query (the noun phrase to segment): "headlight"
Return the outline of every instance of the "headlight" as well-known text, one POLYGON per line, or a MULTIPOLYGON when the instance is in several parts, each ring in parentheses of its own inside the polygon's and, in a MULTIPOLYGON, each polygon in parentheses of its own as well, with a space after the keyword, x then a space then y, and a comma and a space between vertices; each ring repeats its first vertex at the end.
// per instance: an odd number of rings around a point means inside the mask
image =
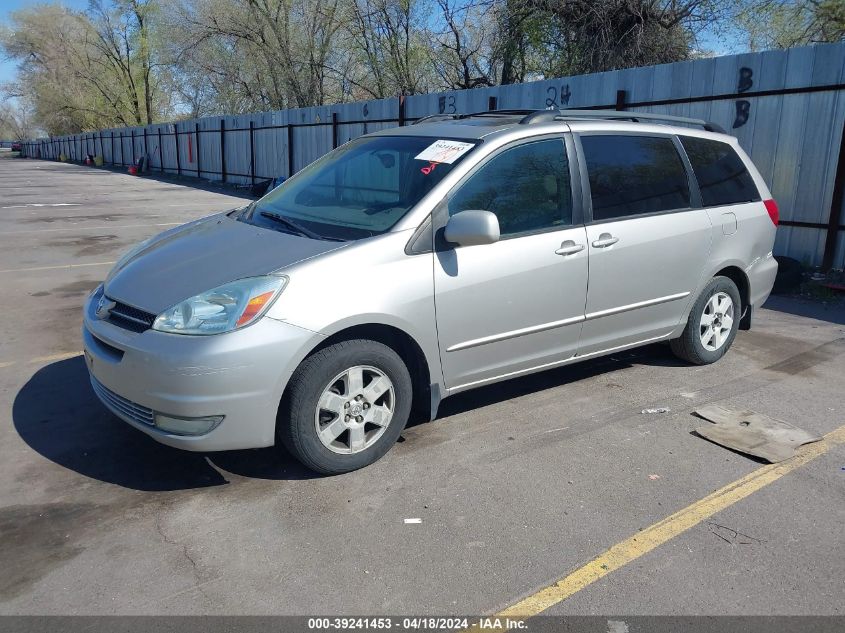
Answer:
POLYGON ((245 279, 227 284, 185 300, 162 313, 155 319, 152 328, 163 332, 194 335, 209 335, 227 332, 249 325, 262 316, 285 287, 288 278, 279 276, 265 276, 245 279))

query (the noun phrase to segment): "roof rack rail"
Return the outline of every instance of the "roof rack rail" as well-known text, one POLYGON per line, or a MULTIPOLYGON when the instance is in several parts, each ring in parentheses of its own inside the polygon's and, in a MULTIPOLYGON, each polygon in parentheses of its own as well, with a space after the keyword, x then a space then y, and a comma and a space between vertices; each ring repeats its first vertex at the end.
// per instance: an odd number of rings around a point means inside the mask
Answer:
POLYGON ((422 123, 432 122, 440 120, 450 120, 459 118, 463 115, 457 114, 432 114, 420 118, 413 122, 412 125, 416 125, 422 123))
POLYGON ((525 115, 529 115, 535 111, 531 109, 499 109, 495 110, 482 111, 463 115, 469 117, 478 116, 504 116, 525 115))
POLYGON ((442 120, 459 120, 473 117, 492 116, 527 116, 534 112, 534 110, 528 109, 505 109, 499 110, 482 111, 470 113, 452 113, 434 114, 426 116, 416 120, 411 124, 434 122, 442 120))
POLYGON ((707 131, 722 133, 726 133, 724 129, 717 124, 699 119, 668 115, 608 110, 540 110, 528 115, 521 120, 519 124, 528 125, 570 119, 596 119, 641 121, 663 121, 673 123, 681 123, 700 126, 707 131))

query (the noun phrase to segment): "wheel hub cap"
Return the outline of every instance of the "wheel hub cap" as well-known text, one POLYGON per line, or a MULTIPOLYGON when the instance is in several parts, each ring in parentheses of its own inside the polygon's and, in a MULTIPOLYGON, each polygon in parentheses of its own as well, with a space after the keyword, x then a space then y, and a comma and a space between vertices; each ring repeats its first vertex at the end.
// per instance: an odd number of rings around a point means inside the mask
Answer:
POLYGON ((395 405, 395 392, 392 382, 382 370, 371 366, 355 366, 337 375, 323 390, 315 410, 315 429, 320 442, 331 451, 344 454, 356 453, 367 449, 381 438, 391 421, 395 405))
POLYGON ((721 348, 726 342, 732 332, 734 317, 734 305, 730 296, 723 292, 718 292, 707 301, 700 319, 700 340, 706 350, 715 351, 721 348))

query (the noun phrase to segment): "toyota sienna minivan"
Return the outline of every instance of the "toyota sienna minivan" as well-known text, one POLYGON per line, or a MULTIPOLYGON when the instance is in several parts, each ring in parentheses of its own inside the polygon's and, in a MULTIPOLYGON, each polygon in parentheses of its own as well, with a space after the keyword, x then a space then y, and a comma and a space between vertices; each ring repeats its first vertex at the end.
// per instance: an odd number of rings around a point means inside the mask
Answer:
POLYGON ((779 212, 763 180, 737 142, 712 123, 690 119, 601 111, 501 111, 471 115, 434 115, 411 125, 362 136, 327 154, 259 200, 236 210, 207 217, 152 237, 124 255, 86 302, 83 328, 85 355, 95 393, 114 414, 164 444, 189 450, 210 451, 264 447, 279 441, 308 468, 323 473, 345 473, 379 460, 397 440, 413 409, 434 418, 442 398, 473 388, 658 341, 668 341, 676 355, 696 365, 719 360, 770 293, 777 268, 772 252, 779 212))

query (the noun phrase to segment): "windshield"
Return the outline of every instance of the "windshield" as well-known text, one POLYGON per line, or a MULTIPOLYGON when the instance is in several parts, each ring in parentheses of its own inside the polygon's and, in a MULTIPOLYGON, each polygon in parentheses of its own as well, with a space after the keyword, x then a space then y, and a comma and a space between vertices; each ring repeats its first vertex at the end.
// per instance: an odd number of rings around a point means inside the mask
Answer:
POLYGON ((331 152, 250 206, 240 219, 254 225, 329 239, 355 240, 385 232, 394 225, 462 160, 475 146, 476 141, 461 141, 428 137, 392 136, 375 136, 356 139, 331 152))

